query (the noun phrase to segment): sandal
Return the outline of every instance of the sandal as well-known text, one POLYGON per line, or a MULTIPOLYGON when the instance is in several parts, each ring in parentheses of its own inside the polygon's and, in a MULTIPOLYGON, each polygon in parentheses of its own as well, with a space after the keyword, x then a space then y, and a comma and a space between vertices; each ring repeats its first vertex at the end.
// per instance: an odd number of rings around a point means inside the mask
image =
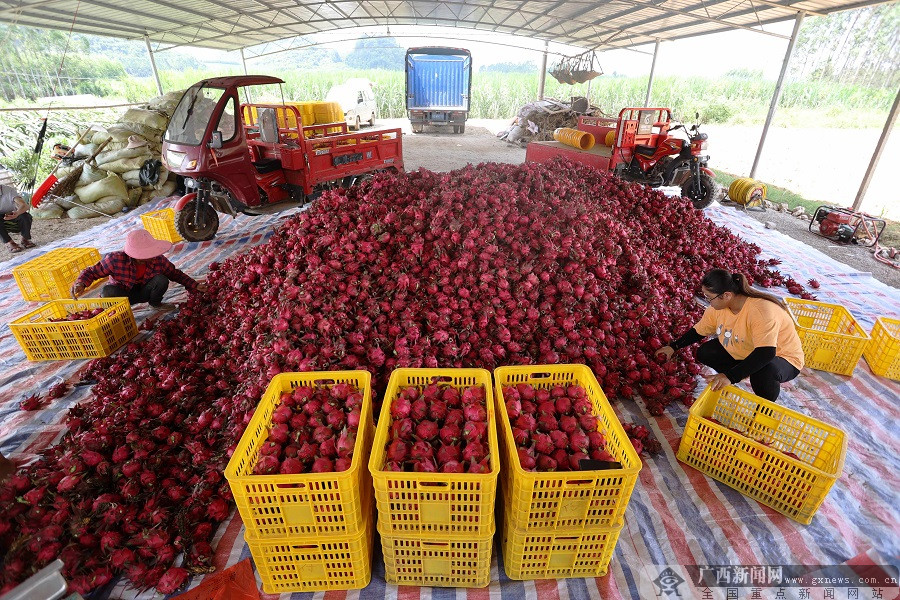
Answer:
POLYGON ((37 246, 36 245, 32 240, 28 239, 23 239, 22 242, 21 246, 25 249, 33 248, 37 246))
POLYGON ((7 246, 10 253, 17 253, 22 251, 23 249, 19 244, 14 241, 7 243, 7 246))

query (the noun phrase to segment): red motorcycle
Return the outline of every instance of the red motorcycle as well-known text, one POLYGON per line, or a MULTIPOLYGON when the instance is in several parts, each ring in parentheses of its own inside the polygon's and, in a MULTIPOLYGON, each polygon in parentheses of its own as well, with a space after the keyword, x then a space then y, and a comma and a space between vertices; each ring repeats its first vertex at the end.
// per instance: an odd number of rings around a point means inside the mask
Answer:
POLYGON ((707 167, 709 157, 702 153, 707 147, 707 134, 699 132, 699 124, 694 124, 689 128, 682 123, 667 128, 658 138, 656 145, 635 145, 631 161, 617 164, 616 173, 626 179, 646 184, 652 187, 667 186, 680 186, 683 196, 691 200, 695 208, 701 209, 707 207, 720 196, 721 188, 715 181, 713 172, 707 167), (680 129, 687 134, 687 139, 672 136, 673 132, 680 129))

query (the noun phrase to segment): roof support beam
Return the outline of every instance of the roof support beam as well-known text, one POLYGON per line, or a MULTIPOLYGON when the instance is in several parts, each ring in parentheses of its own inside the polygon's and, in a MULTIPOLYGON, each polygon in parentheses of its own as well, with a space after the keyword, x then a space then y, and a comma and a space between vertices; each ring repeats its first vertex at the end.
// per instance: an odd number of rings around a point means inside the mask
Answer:
POLYGON ((750 171, 749 177, 754 178, 760 160, 767 135, 770 126, 780 98, 784 80, 793 51, 799 30, 804 18, 805 13, 799 12, 796 17, 794 27, 786 51, 781 70, 773 95, 752 167, 750 171))
MULTIPOLYGON (((244 75, 249 75, 248 71, 247 64, 245 56, 244 48, 240 48, 240 52, 244 73, 244 75)), ((245 102, 248 104, 252 103, 250 88, 251 86, 244 86, 245 102)))
POLYGON ((852 210, 858 211, 862 203, 883 151, 886 145, 892 129, 900 111, 900 91, 899 89, 887 119, 883 130, 877 144, 852 206, 852 210))
POLYGON ((660 41, 657 39, 655 43, 651 66, 645 98, 644 107, 650 107, 650 101, 656 65, 658 52, 660 45, 660 41))
POLYGON ((542 58, 540 72, 538 94, 538 100, 543 100, 544 96, 546 76, 549 41, 545 40, 544 43, 544 50, 542 54, 542 58))
MULTIPOLYGON (((690 19, 720 24, 732 28, 742 29, 787 40, 787 36, 740 24, 729 21, 702 15, 686 10, 667 8, 661 5, 652 5, 648 3, 636 0, 615 0, 615 1, 629 4, 638 8, 658 11, 664 13, 688 17, 690 19)), ((595 36, 595 33, 590 33, 579 37, 573 36, 574 41, 585 41, 595 36)), ((645 20, 629 24, 629 29, 633 29, 642 24, 651 22, 650 18, 645 20)), ((681 26, 692 26, 696 23, 688 22, 681 26)), ((654 33, 659 33, 659 30, 654 30, 654 33)), ((607 18, 607 22, 611 20, 607 18)))
POLYGON ((149 36, 145 34, 144 39, 156 84, 159 96, 163 95, 163 88, 155 60, 154 53, 151 47, 149 36))

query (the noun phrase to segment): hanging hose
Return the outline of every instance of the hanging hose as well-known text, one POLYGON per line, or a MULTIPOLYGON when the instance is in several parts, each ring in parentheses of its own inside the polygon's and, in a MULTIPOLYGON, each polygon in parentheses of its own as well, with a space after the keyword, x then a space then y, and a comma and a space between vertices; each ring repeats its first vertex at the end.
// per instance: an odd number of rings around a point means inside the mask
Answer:
POLYGON ((590 133, 571 128, 557 128, 554 132, 553 136, 556 141, 568 145, 584 150, 590 150, 595 144, 594 136, 590 133))
POLYGON ((732 182, 728 190, 728 195, 731 200, 738 204, 746 206, 760 206, 767 196, 767 189, 766 185, 751 178, 739 178, 732 182))

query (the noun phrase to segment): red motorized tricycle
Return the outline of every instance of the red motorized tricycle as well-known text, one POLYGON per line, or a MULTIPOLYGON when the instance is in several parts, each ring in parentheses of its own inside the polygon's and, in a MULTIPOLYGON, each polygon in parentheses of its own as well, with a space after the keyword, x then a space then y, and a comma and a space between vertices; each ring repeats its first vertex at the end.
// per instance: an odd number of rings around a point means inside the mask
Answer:
POLYGON ((683 195, 690 199, 696 208, 703 209, 719 197, 722 189, 715 181, 713 172, 707 167, 708 157, 703 154, 707 144, 707 134, 699 132, 699 125, 695 124, 690 127, 673 122, 670 108, 635 108, 621 109, 618 118, 580 116, 577 129, 591 133, 597 142, 590 150, 584 150, 555 141, 530 142, 526 151, 526 161, 544 162, 561 155, 571 160, 614 172, 622 178, 655 187, 664 186, 679 186, 683 195), (681 129, 688 139, 672 134, 681 129))
POLYGON ((175 203, 175 227, 182 237, 189 241, 211 240, 219 227, 218 212, 229 214, 261 214, 308 202, 323 190, 337 185, 350 186, 369 174, 382 170, 403 171, 402 134, 400 128, 349 134, 346 123, 304 124, 299 108, 292 104, 240 104, 238 91, 241 87, 284 83, 280 78, 266 76, 231 76, 203 80, 189 87, 173 114, 163 140, 162 159, 167 169, 183 177, 187 194, 175 203))

